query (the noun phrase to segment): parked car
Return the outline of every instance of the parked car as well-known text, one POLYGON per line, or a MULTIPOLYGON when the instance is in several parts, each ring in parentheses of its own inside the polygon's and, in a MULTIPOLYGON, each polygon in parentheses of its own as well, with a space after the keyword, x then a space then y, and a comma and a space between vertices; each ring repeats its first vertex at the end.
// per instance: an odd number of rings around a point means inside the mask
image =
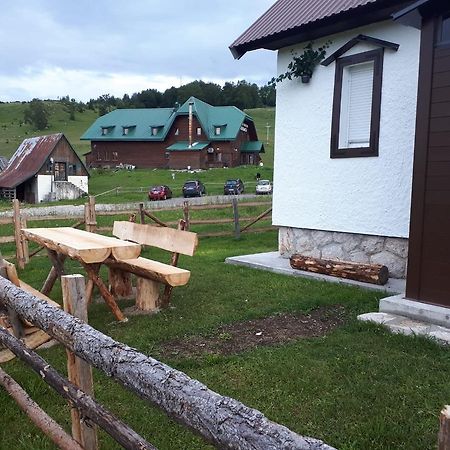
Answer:
POLYGON ((149 200, 164 200, 172 198, 172 192, 170 188, 166 185, 161 185, 157 186, 154 186, 149 189, 148 196, 149 200))
POLYGON ((242 180, 240 179, 230 179, 225 182, 224 187, 224 195, 235 195, 242 194, 244 191, 244 184, 242 180))
POLYGON ((256 194, 258 195, 271 194, 272 192, 272 183, 268 180, 260 180, 257 182, 256 189, 256 194))
POLYGON ((191 197, 199 197, 203 195, 206 195, 206 189, 203 183, 199 180, 192 180, 190 181, 186 181, 183 186, 182 189, 183 196, 184 198, 191 197))

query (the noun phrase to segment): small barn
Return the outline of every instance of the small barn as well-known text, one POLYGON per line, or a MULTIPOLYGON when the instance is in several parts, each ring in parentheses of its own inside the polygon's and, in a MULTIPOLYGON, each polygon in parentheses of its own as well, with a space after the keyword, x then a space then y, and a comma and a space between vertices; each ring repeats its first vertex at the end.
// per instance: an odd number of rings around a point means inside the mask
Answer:
POLYGON ((212 106, 192 96, 180 107, 171 108, 117 109, 97 119, 94 123, 83 135, 81 140, 91 140, 91 151, 85 155, 87 166, 97 168, 110 168, 122 165, 132 165, 139 168, 161 168, 182 169, 188 167, 195 168, 232 167, 240 165, 255 165, 260 163, 260 153, 264 152, 264 144, 258 140, 255 125, 252 118, 234 106, 212 106))
POLYGON ((88 182, 89 174, 84 164, 78 156, 69 142, 62 133, 30 138, 23 141, 10 160, 8 165, 0 174, 0 197, 7 199, 18 199, 23 202, 32 203, 64 199, 76 199, 88 193, 88 182))

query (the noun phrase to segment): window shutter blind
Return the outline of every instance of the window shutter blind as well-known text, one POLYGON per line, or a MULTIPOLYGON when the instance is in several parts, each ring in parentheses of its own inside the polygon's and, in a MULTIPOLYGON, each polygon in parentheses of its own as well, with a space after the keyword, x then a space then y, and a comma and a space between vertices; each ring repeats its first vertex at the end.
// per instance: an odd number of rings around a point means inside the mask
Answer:
POLYGON ((372 99, 373 78, 374 74, 374 66, 372 62, 367 64, 360 64, 349 67, 348 114, 348 147, 368 147, 370 142, 370 129, 371 121, 372 99))

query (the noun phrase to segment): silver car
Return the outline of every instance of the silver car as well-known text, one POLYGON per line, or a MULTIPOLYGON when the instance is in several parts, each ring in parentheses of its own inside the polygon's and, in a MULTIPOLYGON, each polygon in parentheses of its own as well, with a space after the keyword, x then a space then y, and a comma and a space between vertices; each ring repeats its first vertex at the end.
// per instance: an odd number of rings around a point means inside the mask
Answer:
POLYGON ((265 195, 272 194, 272 183, 268 180, 261 180, 257 182, 256 189, 256 194, 259 195, 265 195))

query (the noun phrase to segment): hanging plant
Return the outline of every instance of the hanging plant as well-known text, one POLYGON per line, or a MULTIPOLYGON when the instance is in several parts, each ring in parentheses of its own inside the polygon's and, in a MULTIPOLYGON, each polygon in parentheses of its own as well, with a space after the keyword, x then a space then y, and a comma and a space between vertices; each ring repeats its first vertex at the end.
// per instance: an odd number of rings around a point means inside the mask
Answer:
POLYGON ((313 47, 313 42, 311 41, 304 47, 303 52, 299 55, 298 53, 291 50, 292 56, 292 61, 287 65, 288 70, 277 77, 272 79, 269 84, 273 85, 286 79, 292 80, 294 78, 301 78, 303 83, 308 83, 313 73, 315 68, 325 57, 327 48, 331 45, 331 41, 325 42, 322 46, 315 49, 313 47))

